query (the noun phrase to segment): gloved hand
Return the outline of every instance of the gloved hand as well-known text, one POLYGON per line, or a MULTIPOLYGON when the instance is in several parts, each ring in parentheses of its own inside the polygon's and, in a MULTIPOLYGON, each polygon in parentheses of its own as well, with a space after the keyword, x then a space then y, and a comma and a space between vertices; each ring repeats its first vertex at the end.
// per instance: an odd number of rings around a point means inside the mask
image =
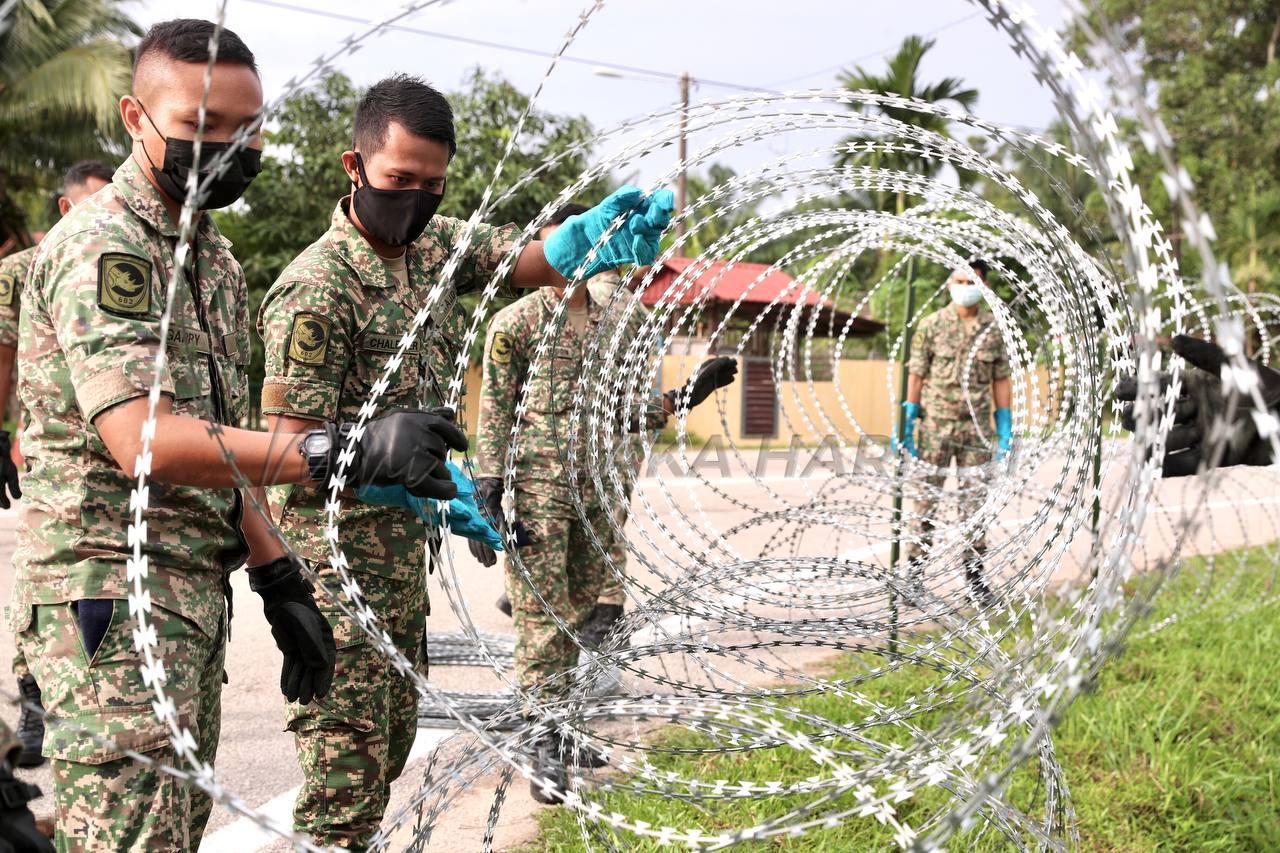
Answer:
MULTIPOLYGON (((368 485, 403 485, 412 495, 450 501, 457 495, 457 488, 445 464, 445 458, 449 449, 465 451, 469 445, 466 436, 453 421, 453 412, 448 409, 437 409, 426 412, 406 411, 393 412, 366 424, 363 439, 356 445, 354 458, 346 470, 346 486, 355 489, 368 485)), ((341 427, 331 423, 325 426, 331 442, 328 464, 317 480, 326 484, 329 471, 336 470, 338 456, 346 446, 349 424, 341 427)))
POLYGON ((0 508, 8 509, 11 505, 10 500, 10 495, 15 499, 21 498, 21 491, 19 487, 19 472, 12 459, 10 434, 4 430, 0 430, 0 508))
POLYGON ((919 458, 919 453, 914 438, 914 423, 920 416, 921 408, 918 403, 908 401, 902 403, 904 414, 901 436, 891 439, 891 449, 896 453, 904 448, 912 457, 919 458))
POLYGON ((33 815, 28 806, 28 802, 41 796, 40 788, 14 778, 8 759, 0 762, 0 851, 14 851, 18 853, 54 853, 55 848, 50 839, 37 829, 33 815))
MULTIPOLYGON (((1164 477, 1195 475, 1203 464, 1208 464, 1213 453, 1220 453, 1219 467, 1238 465, 1268 465, 1273 463, 1270 441, 1259 436, 1253 416, 1254 401, 1250 395, 1237 394, 1234 418, 1225 435, 1225 445, 1218 452, 1208 441, 1214 422, 1225 409, 1227 400, 1220 377, 1227 358, 1221 347, 1213 343, 1185 335, 1176 335, 1173 340, 1173 351, 1196 369, 1184 371, 1179 396, 1175 404, 1174 423, 1167 436, 1162 468, 1164 477)), ((1274 411, 1280 404, 1280 373, 1255 361, 1262 397, 1268 408, 1274 411)), ((1115 395, 1118 400, 1134 402, 1137 398, 1137 377, 1128 377, 1120 382, 1115 395)), ((1121 424, 1127 431, 1136 429, 1135 403, 1131 402, 1122 409, 1121 424)), ((1161 390, 1167 388, 1172 377, 1166 372, 1159 376, 1161 390)))
POLYGON ((1001 461, 1005 458, 1012 447, 1013 435, 1011 410, 1002 406, 994 411, 994 416, 998 441, 998 446, 995 455, 995 461, 1001 461))
POLYGON ((578 269, 615 219, 625 217, 624 221, 598 249, 594 258, 578 278, 582 280, 590 279, 601 272, 627 264, 647 265, 653 263, 658 253, 660 236, 669 224, 674 207, 674 194, 669 190, 658 190, 646 198, 639 188, 627 185, 614 192, 598 205, 583 213, 569 218, 549 236, 543 245, 544 255, 553 268, 567 280, 573 280, 578 269))
MULTIPOLYGON (((500 477, 480 477, 475 480, 475 493, 476 503, 482 512, 495 526, 500 534, 505 532, 505 518, 502 510, 503 482, 500 477)), ((492 567, 497 561, 495 549, 482 542, 472 540, 467 544, 473 556, 485 567, 492 567)))
POLYGON ((265 565, 247 568, 250 587, 263 598, 265 615, 271 626, 271 633, 284 657, 281 678, 281 689, 286 699, 306 704, 327 694, 333 679, 336 656, 336 645, 331 627, 315 603, 313 585, 303 577, 299 566, 287 555, 265 565))
POLYGON ((707 360, 699 367, 683 387, 665 392, 665 396, 669 398, 674 409, 683 398, 683 395, 688 394, 688 407, 692 409, 702 403, 715 391, 731 384, 736 378, 738 368, 736 358, 722 356, 707 360))
POLYGON ((476 504, 474 483, 453 463, 445 462, 458 490, 458 496, 448 503, 448 512, 442 514, 436 502, 410 494, 403 486, 364 486, 357 491, 357 497, 363 502, 374 505, 402 507, 411 511, 427 524, 438 527, 443 520, 452 533, 486 545, 493 551, 503 551, 502 540, 495 527, 482 516, 476 504))

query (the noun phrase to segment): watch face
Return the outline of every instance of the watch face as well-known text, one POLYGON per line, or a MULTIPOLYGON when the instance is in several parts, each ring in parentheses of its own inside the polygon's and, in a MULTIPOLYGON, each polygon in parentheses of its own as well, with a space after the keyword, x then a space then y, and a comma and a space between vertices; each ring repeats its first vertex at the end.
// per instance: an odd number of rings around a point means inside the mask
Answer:
POLYGON ((302 444, 302 448, 305 453, 309 455, 320 455, 329 453, 331 447, 329 437, 324 431, 309 433, 303 440, 302 444))

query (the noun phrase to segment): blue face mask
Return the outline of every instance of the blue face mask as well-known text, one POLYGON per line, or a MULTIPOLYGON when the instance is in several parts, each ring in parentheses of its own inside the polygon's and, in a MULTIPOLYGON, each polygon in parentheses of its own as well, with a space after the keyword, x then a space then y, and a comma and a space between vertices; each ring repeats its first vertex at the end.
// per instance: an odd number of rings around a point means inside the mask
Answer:
POLYGON ((952 299, 957 304, 963 307, 971 307, 978 304, 984 298, 980 286, 973 284, 962 284, 954 283, 949 286, 952 299))

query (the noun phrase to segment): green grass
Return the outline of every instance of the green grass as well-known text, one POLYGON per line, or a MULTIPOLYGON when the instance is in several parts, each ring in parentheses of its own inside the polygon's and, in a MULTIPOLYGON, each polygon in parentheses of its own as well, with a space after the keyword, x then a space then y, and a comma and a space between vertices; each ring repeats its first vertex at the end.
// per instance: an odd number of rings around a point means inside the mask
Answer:
MULTIPOLYGON (((1275 553, 1262 550, 1218 557, 1213 576, 1198 561, 1178 576, 1157 602, 1155 619, 1174 612, 1186 617, 1150 636, 1134 639, 1123 656, 1106 665, 1093 691, 1076 701, 1054 734, 1054 748, 1066 774, 1083 849, 1113 851, 1190 850, 1194 851, 1280 850, 1280 605, 1260 605, 1278 579, 1275 553), (1202 602, 1226 583, 1230 591, 1202 602)), ((804 753, 789 746, 725 753, 707 733, 669 725, 654 735, 647 757, 657 769, 703 780, 802 780, 824 772, 804 753)), ((603 808, 660 826, 697 827, 708 833, 751 825, 812 799, 812 795, 690 801, 674 797, 610 791, 591 795, 603 808)), ((798 851, 849 851, 892 847, 892 832, 871 819, 855 819, 833 828, 743 845, 747 849, 798 851)), ((941 682, 937 673, 918 667, 879 677, 856 688, 861 694, 889 706, 941 682)), ((577 819, 566 809, 548 809, 539 814, 541 833, 528 851, 584 850, 577 819)), ((868 711, 847 697, 828 694, 778 700, 777 704, 845 724, 865 719, 868 711)), ((1006 798, 1034 817, 1042 813, 1043 794, 1034 759, 1015 772, 1006 798)), ((948 844, 948 850, 1004 850, 1012 845, 981 820, 969 832, 948 844)), ((897 806, 899 815, 916 826, 947 801, 941 791, 926 788, 897 806)), ((855 678, 879 662, 851 655, 837 662, 828 677, 855 678)), ((901 728, 885 726, 863 733, 882 742, 904 742, 909 735, 901 728)), ((651 850, 658 846, 626 834, 612 839, 624 850, 651 850)), ((926 732, 943 711, 914 720, 926 732)), ((837 750, 849 742, 831 738, 823 742, 837 750)), ((791 730, 807 728, 784 720, 791 730)))

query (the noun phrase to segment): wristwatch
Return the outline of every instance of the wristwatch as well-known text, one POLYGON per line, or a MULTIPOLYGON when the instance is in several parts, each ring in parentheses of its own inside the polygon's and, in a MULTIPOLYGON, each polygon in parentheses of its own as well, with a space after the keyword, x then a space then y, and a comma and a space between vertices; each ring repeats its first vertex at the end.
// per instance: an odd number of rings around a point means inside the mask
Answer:
POLYGON ((323 429, 308 431, 297 445, 299 452, 306 462, 311 479, 316 482, 323 483, 329 472, 331 455, 337 435, 337 431, 331 423, 323 429))

